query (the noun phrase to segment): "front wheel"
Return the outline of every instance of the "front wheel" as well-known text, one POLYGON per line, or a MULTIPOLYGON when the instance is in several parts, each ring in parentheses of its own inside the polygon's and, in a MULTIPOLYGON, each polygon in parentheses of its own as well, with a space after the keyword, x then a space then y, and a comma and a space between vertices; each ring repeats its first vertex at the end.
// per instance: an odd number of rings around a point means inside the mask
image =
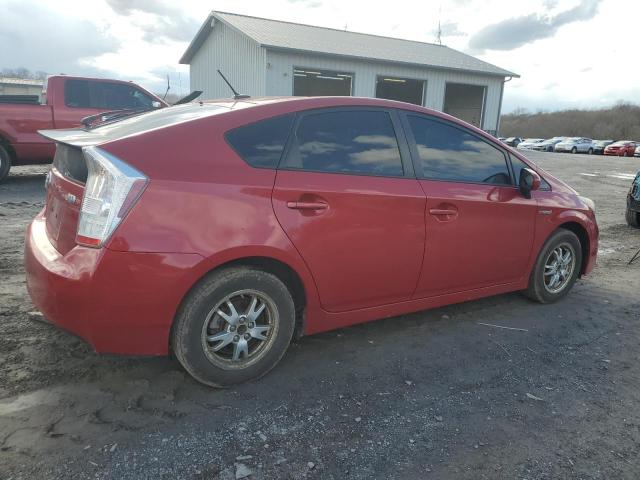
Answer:
POLYGON ((11 156, 7 150, 4 146, 0 144, 0 182, 8 176, 11 166, 11 156))
POLYGON ((571 149, 571 153, 574 154, 578 153, 577 152, 577 148, 575 147, 574 147, 571 149))
POLYGON ((541 303, 552 303, 565 296, 572 288, 580 272, 582 264, 582 253, 580 241, 574 233, 565 229, 559 229, 548 238, 539 254, 530 277, 529 284, 524 293, 530 298, 541 303))
POLYGON ((275 276, 267 272, 247 267, 238 267, 221 270, 208 276, 190 292, 177 314, 171 336, 173 350, 180 364, 199 382, 214 387, 225 387, 261 377, 274 367, 285 353, 291 340, 295 325, 295 309, 292 297, 286 286, 275 276))
POLYGON ((591 147, 588 151, 588 155, 592 155, 593 154, 593 150, 591 147))
POLYGON ((640 213, 634 211, 630 209, 627 209, 626 212, 625 218, 628 225, 635 228, 640 228, 640 213))

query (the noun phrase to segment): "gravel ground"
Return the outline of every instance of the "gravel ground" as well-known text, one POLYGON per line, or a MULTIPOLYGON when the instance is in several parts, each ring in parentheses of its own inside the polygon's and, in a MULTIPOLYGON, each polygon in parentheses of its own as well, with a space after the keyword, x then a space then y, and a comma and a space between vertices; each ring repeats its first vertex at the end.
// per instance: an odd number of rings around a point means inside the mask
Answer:
POLYGON ((0 189, 0 479, 94 478, 99 479, 377 478, 492 479, 636 479, 640 477, 640 262, 628 267, 627 262, 640 245, 640 233, 624 224, 625 196, 640 160, 531 152, 528 156, 597 202, 602 246, 596 271, 578 282, 572 294, 557 304, 541 306, 513 293, 304 338, 291 346, 281 364, 264 379, 228 390, 210 390, 192 381, 171 358, 98 357, 80 340, 37 320, 25 289, 22 261, 23 235, 26 225, 42 206, 45 167, 18 167, 0 189), (516 330, 499 329, 478 323, 508 326, 516 330))

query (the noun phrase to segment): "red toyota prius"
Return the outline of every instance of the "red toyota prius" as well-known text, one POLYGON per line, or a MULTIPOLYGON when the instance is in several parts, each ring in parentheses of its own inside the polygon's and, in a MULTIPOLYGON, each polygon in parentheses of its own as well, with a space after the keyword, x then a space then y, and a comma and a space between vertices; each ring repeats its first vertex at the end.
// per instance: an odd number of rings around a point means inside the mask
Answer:
POLYGON ((280 361, 294 335, 311 334, 376 319, 517 290, 542 303, 557 301, 569 292, 578 276, 589 273, 595 265, 599 236, 592 202, 482 131, 445 114, 403 103, 365 97, 248 99, 180 105, 85 129, 40 132, 57 143, 55 161, 48 175, 46 206, 27 229, 25 258, 28 290, 35 305, 50 322, 87 340, 97 352, 139 355, 167 355, 170 351, 196 380, 212 386, 225 386, 260 377, 280 361))

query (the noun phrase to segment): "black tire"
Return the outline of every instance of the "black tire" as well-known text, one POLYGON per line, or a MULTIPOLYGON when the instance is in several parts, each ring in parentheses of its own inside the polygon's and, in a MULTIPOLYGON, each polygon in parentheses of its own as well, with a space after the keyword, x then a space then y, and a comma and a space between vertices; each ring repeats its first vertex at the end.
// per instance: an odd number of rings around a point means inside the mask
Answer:
POLYGON ((628 225, 635 228, 640 228, 640 214, 630 209, 626 210, 625 218, 628 225))
MULTIPOLYGON (((259 378, 270 371, 284 355, 292 338, 295 326, 295 307, 291 294, 283 282, 274 275, 266 272, 248 267, 234 267, 215 272, 206 277, 187 295, 176 316, 171 335, 171 344, 176 357, 185 370, 198 381, 211 387, 225 387, 259 378), (219 360, 219 354, 205 348, 205 338, 209 331, 205 323, 213 323, 208 318, 219 303, 229 296, 246 291, 263 295, 275 308, 274 322, 267 339, 251 362, 251 356, 245 358, 245 365, 228 360, 219 360)), ((233 349, 235 344, 228 344, 233 349)))
POLYGON ((624 151, 622 156, 625 157, 629 156, 628 155, 626 151, 624 151))
POLYGON ((593 154, 593 150, 591 147, 588 151, 588 155, 592 155, 593 154))
POLYGON ((578 153, 577 152, 577 148, 575 147, 574 147, 571 149, 571 153, 574 154, 578 153))
POLYGON ((566 229, 560 228, 553 233, 546 241, 539 254, 531 273, 528 286, 524 293, 529 298, 540 303, 552 303, 562 298, 570 291, 579 275, 582 267, 582 251, 580 242, 576 234, 566 229), (573 268, 567 282, 559 292, 552 292, 547 289, 544 279, 545 264, 552 254, 555 249, 562 246, 571 248, 575 261, 573 268))
POLYGON ((11 166, 11 157, 8 151, 4 146, 0 144, 0 182, 8 176, 11 166))
POLYGON ((547 150, 547 152, 553 152, 554 150, 554 148, 552 147, 548 147, 547 150))

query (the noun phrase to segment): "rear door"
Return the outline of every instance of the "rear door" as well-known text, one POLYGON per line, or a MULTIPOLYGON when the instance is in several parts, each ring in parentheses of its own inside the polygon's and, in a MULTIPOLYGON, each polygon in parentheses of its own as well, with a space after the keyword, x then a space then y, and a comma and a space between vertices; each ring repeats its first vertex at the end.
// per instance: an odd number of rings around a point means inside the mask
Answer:
POLYGON ((273 204, 278 220, 310 269, 317 286, 322 306, 328 311, 337 312, 376 306, 410 299, 418 281, 424 251, 425 231, 424 218, 425 196, 414 175, 402 130, 395 112, 383 109, 361 108, 315 110, 299 114, 284 157, 278 170, 273 193, 273 204))
POLYGON ((532 247, 537 203, 534 199, 525 199, 516 187, 508 156, 505 151, 462 126, 424 115, 405 114, 405 121, 417 175, 427 197, 426 214, 426 242, 424 265, 415 297, 427 297, 513 282, 525 275, 532 247))

